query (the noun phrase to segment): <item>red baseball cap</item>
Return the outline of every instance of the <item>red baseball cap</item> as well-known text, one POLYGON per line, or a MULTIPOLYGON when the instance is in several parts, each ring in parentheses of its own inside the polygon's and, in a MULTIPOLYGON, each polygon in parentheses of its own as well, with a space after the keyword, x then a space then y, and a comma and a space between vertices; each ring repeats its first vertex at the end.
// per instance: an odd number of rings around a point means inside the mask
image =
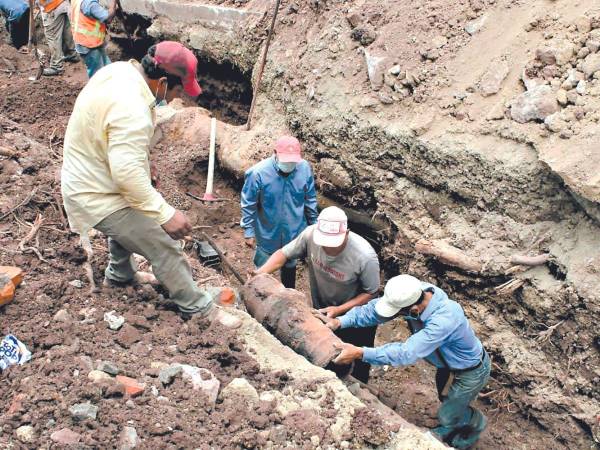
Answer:
POLYGON ((180 43, 172 41, 163 41, 156 45, 154 60, 158 66, 170 74, 175 75, 181 78, 183 87, 186 93, 191 96, 195 97, 201 94, 202 90, 196 78, 196 73, 198 61, 194 53, 180 43))
POLYGON ((283 163, 292 162, 297 163, 302 160, 301 153, 301 146, 299 141, 295 138, 291 136, 283 136, 276 141, 275 150, 279 161, 283 163))

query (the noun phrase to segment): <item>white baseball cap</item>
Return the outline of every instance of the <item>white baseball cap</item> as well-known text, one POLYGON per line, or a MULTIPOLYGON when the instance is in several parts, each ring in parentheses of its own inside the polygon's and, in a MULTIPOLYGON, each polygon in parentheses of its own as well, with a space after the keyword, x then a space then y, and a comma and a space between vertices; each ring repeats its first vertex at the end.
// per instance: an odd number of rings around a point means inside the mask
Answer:
POLYGON ((423 291, 421 281, 411 275, 404 274, 391 278, 387 283, 384 290, 384 294, 376 304, 375 309, 377 314, 383 317, 391 317, 398 313, 401 309, 412 305, 418 301, 423 291))
POLYGON ((345 239, 346 233, 348 229, 347 220, 347 216, 343 210, 335 206, 331 206, 322 210, 318 217, 316 226, 313 235, 313 240, 316 245, 335 248, 342 245, 345 239))

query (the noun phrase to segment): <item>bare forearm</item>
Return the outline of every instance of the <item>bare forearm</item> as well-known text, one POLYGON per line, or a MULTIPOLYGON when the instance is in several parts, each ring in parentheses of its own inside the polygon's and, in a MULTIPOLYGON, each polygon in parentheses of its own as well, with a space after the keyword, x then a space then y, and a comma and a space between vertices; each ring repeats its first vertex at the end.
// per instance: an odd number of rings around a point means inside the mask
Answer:
POLYGON ((281 249, 272 254, 265 264, 261 267, 257 269, 256 273, 260 274, 261 273, 272 273, 281 268, 287 262, 287 258, 281 249))
POLYGON ((338 306, 338 315, 343 315, 354 307, 363 305, 369 302, 374 296, 373 294, 363 293, 353 298, 346 302, 338 306))

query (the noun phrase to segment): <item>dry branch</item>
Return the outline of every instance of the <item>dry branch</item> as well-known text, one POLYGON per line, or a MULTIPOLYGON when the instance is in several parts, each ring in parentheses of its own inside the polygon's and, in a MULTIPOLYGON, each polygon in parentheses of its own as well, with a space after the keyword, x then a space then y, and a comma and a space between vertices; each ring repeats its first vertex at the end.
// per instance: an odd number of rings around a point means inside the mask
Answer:
MULTIPOLYGON (((27 235, 19 242, 18 248, 23 252, 30 251, 36 254, 37 257, 42 261, 47 262, 42 256, 40 250, 35 246, 30 246, 26 247, 24 246, 35 237, 36 237, 39 230, 43 224, 44 220, 42 216, 39 212, 33 224, 30 224, 31 228, 27 235)), ((37 240, 36 238, 36 246, 37 244, 37 240)))
POLYGON ((535 256, 513 255, 511 258, 510 263, 514 265, 537 266, 545 264, 550 258, 550 254, 542 254, 535 256))
POLYGON ((547 328, 547 329, 539 333, 538 338, 537 336, 536 341, 539 343, 543 343, 549 340, 552 335, 557 328, 562 324, 564 323, 564 319, 552 326, 548 327, 547 328))
POLYGON ((435 240, 431 241, 422 239, 415 244, 415 250, 422 254, 432 256, 441 262, 447 265, 459 268, 465 271, 478 273, 482 270, 483 266, 479 260, 469 256, 457 248, 452 246, 446 242, 441 240, 435 240))
POLYGON ((496 292, 500 295, 509 295, 524 285, 526 281, 519 279, 512 279, 507 282, 497 287, 496 288, 496 292))

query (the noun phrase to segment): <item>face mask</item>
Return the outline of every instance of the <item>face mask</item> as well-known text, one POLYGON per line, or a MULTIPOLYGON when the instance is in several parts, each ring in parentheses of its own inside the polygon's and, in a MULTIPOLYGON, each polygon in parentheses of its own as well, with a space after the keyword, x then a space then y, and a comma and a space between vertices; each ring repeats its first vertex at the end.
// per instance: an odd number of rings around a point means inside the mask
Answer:
POLYGON ((277 161, 277 166, 280 171, 284 173, 290 173, 295 169, 296 165, 296 163, 292 162, 288 162, 286 163, 277 161))

